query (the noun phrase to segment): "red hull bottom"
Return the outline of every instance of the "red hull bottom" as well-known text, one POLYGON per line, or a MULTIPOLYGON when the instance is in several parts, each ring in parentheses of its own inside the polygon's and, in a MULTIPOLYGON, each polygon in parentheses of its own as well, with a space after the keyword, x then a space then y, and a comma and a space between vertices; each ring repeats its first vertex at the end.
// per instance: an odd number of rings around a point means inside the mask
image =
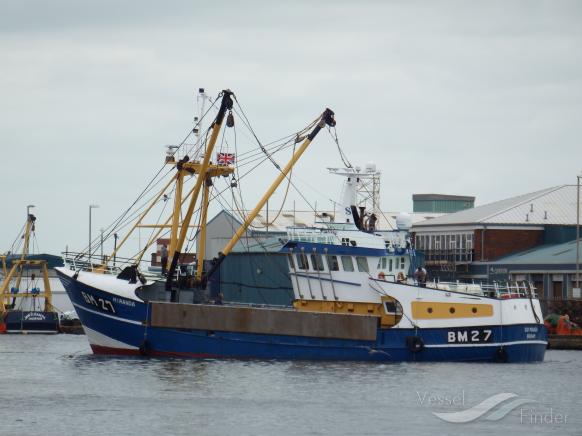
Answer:
POLYGON ((92 350, 95 355, 109 355, 126 356, 173 357, 199 359, 210 358, 219 358, 220 356, 202 353, 188 353, 164 352, 149 350, 143 352, 139 349, 127 349, 102 346, 100 345, 90 344, 92 350))

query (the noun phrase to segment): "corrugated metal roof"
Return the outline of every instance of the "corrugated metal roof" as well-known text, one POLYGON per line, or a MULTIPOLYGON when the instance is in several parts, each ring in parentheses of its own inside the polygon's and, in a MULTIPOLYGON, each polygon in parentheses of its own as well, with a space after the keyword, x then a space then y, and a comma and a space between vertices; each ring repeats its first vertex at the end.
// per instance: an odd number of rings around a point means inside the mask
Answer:
MULTIPOLYGON (((317 217, 314 211, 293 211, 283 210, 277 218, 278 210, 270 210, 268 214, 268 219, 269 223, 268 228, 269 232, 277 232, 286 233, 288 227, 299 226, 311 227, 316 226, 317 222, 328 221, 328 216, 334 216, 334 211, 317 211, 317 217)), ((380 230, 387 230, 396 229, 396 222, 399 212, 382 212, 378 218, 376 228, 380 230)), ((263 211, 251 222, 250 231, 267 231, 267 211, 263 211)), ((426 220, 442 216, 442 213, 417 212, 419 213, 409 213, 413 224, 426 220)), ((223 210, 209 221, 209 225, 220 213, 226 213, 234 218, 241 224, 242 220, 238 211, 230 211, 223 210)), ((245 214, 250 213, 245 210, 245 214)), ((335 214, 339 213, 336 210, 335 214)))
POLYGON ((429 220, 414 224, 415 229, 426 226, 460 225, 467 224, 508 224, 531 225, 571 225, 576 224, 576 185, 561 185, 495 202, 450 214, 429 220))
POLYGON ((504 264, 522 265, 539 264, 575 264, 576 258, 576 240, 565 243, 541 246, 532 249, 507 256, 491 263, 494 264, 504 264))

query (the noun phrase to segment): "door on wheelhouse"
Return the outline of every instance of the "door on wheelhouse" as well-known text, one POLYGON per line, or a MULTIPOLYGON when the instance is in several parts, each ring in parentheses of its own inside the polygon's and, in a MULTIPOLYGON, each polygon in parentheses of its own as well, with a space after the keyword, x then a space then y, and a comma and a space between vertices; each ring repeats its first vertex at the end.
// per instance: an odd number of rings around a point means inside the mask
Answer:
POLYGON ((553 281, 552 284, 552 293, 551 298, 555 300, 562 300, 562 281, 553 281))

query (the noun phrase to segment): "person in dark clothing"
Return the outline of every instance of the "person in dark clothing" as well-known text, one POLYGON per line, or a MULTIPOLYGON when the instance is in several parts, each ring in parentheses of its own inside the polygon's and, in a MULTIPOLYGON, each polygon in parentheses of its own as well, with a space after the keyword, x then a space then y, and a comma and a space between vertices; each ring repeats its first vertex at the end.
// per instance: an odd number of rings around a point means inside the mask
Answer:
POLYGON ((414 275, 415 279, 420 287, 426 287, 427 273, 426 269, 422 268, 424 267, 419 266, 415 272, 414 275))
POLYGON ((375 232, 376 228, 377 218, 375 214, 371 214, 368 221, 368 232, 372 233, 375 232))
POLYGON ((162 245, 161 252, 161 261, 162 275, 166 276, 167 271, 168 253, 166 245, 162 245))

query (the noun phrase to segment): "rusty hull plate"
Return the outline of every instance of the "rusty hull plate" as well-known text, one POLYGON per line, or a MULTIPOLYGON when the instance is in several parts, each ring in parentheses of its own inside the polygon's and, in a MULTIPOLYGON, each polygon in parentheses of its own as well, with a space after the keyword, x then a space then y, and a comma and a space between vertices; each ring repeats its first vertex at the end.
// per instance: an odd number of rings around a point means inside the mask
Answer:
POLYGON ((377 331, 379 318, 374 316, 298 311, 290 309, 254 308, 222 305, 205 305, 161 302, 151 302, 151 327, 204 330, 266 334, 360 340, 376 340, 377 331))

